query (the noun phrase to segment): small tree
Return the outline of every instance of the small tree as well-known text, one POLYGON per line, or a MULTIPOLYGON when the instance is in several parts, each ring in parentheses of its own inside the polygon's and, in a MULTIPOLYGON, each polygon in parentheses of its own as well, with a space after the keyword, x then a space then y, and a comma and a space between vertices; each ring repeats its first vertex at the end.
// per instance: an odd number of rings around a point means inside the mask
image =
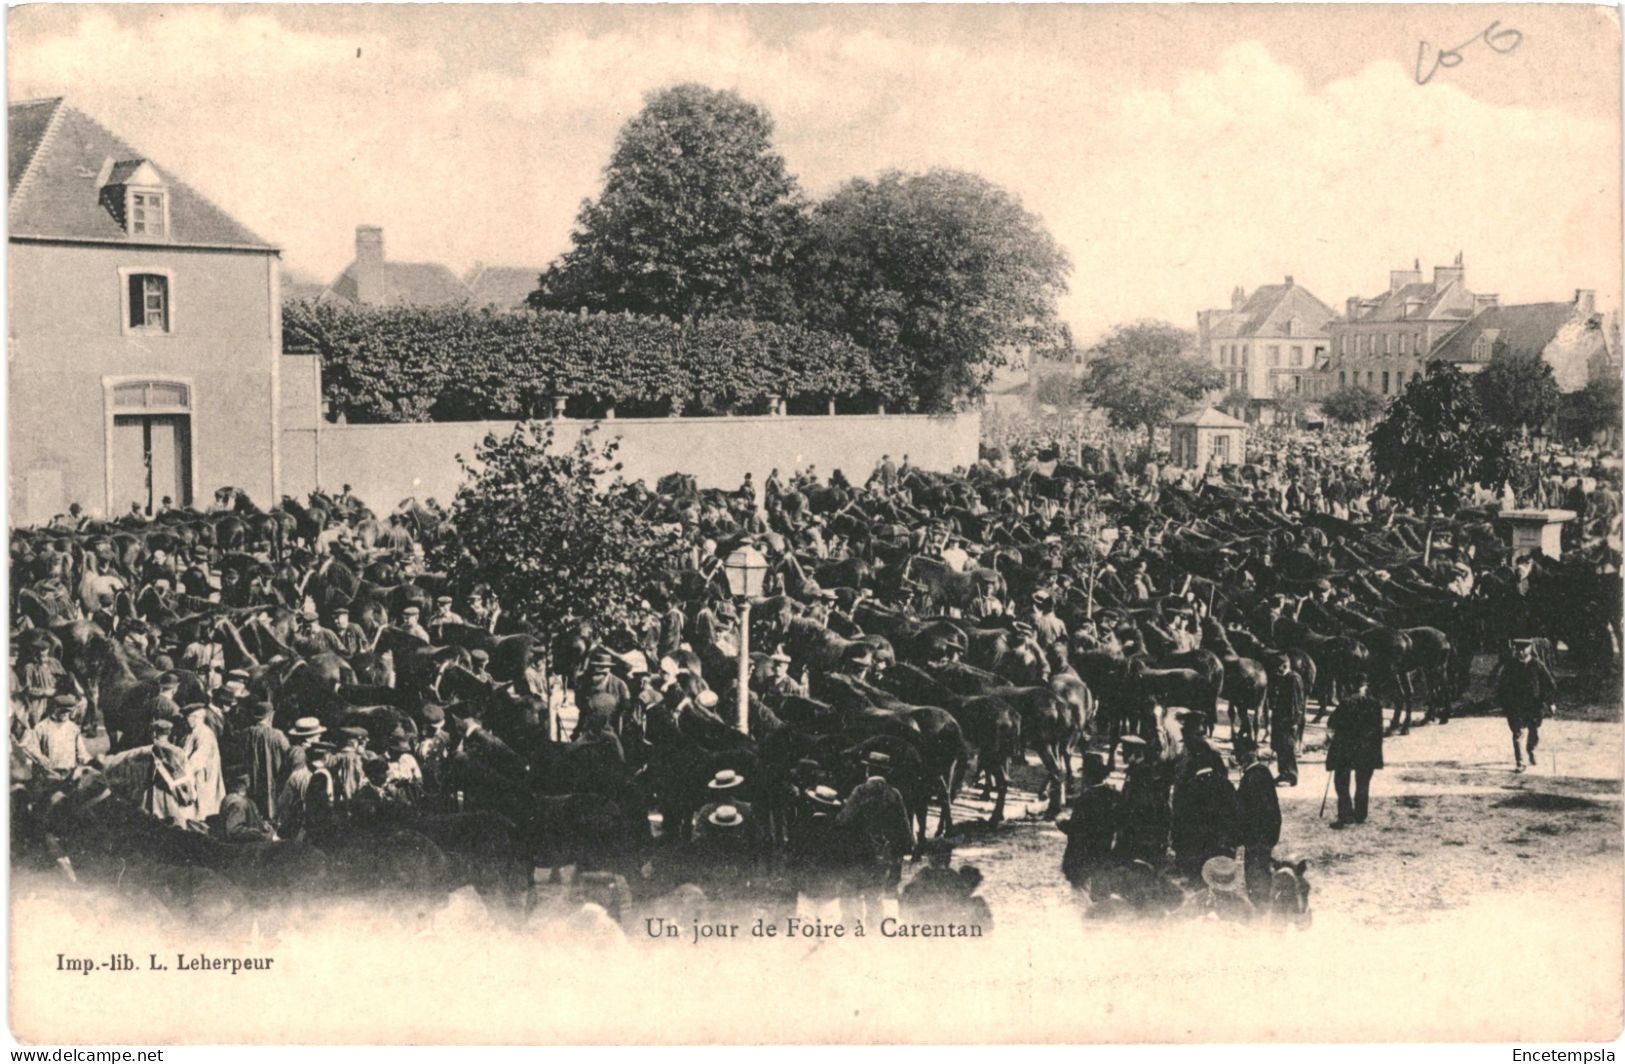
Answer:
POLYGON ((1341 424, 1354 425, 1366 423, 1377 416, 1383 409, 1383 400, 1372 391, 1357 385, 1345 385, 1326 397, 1321 404, 1322 410, 1327 417, 1341 424))
POLYGON ((1509 355, 1493 359, 1474 379, 1476 393, 1486 416, 1503 429, 1527 436, 1531 430, 1541 430, 1558 414, 1560 394, 1551 365, 1537 355, 1509 355))
POLYGON ((569 452, 555 453, 552 422, 522 422, 506 437, 488 434, 471 460, 458 456, 466 476, 450 513, 455 533, 431 553, 429 563, 448 572, 453 585, 465 591, 482 582, 494 589, 504 612, 547 639, 549 648, 572 621, 587 620, 603 625, 625 620, 648 586, 668 564, 673 543, 646 521, 623 480, 601 483, 621 469, 615 458, 618 441, 597 442, 589 428, 569 452))
POLYGON ((1296 426, 1300 425, 1309 405, 1300 393, 1284 393, 1277 396, 1275 403, 1275 421, 1277 425, 1296 426))
POLYGON ((1485 418, 1472 383, 1456 366, 1435 360, 1422 380, 1413 382, 1389 407, 1386 416, 1369 433, 1370 457, 1381 490, 1429 519, 1424 560, 1430 560, 1433 514, 1440 510, 1453 511, 1464 488, 1475 483, 1499 491, 1510 475, 1511 461, 1505 435, 1485 418))
POLYGON ((1188 354, 1194 344, 1190 333, 1165 322, 1147 321, 1119 327, 1089 350, 1088 372, 1079 385, 1080 391, 1097 407, 1105 412, 1111 426, 1122 429, 1145 429, 1149 446, 1153 445, 1156 426, 1183 412, 1225 381, 1222 372, 1188 354))

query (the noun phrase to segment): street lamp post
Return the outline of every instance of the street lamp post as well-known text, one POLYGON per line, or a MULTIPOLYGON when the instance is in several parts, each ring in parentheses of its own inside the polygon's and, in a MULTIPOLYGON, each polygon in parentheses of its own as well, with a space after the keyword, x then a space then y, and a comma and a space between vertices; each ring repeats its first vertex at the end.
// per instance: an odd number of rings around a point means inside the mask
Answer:
POLYGON ((739 604, 738 689, 738 728, 743 734, 749 735, 749 678, 751 665, 749 652, 750 612, 753 599, 761 596, 768 565, 766 557, 752 544, 748 542, 733 550, 723 564, 730 591, 739 604))

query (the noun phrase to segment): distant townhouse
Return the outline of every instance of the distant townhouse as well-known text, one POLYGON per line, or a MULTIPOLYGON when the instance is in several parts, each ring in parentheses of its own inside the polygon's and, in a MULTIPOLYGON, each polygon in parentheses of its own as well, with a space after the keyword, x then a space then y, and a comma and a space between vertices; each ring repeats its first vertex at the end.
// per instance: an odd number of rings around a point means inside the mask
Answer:
POLYGON ((1239 286, 1232 292, 1231 307, 1198 312, 1198 356, 1224 373, 1226 391, 1246 399, 1245 415, 1248 421, 1273 422, 1277 402, 1285 395, 1312 401, 1327 393, 1325 372, 1329 356, 1331 324, 1337 319, 1334 311, 1288 275, 1283 284, 1259 286, 1250 296, 1239 286))
POLYGON ((197 502, 199 491, 232 484, 267 506, 278 496, 278 377, 281 346, 279 252, 171 173, 59 97, 8 105, 8 329, 10 386, 11 512, 17 524, 43 524, 77 501, 90 513, 111 516, 197 502))
POLYGON ((1410 381, 1421 376, 1426 363, 1433 358, 1439 345, 1474 315, 1499 303, 1495 294, 1475 294, 1467 288, 1461 254, 1451 266, 1436 266, 1432 282, 1424 282, 1419 260, 1410 270, 1391 270, 1388 292, 1372 298, 1353 297, 1347 300, 1345 316, 1331 325, 1331 372, 1335 388, 1356 384, 1386 398, 1399 394, 1410 381))
POLYGON ((465 304, 503 310, 523 309, 529 294, 538 287, 541 268, 477 265, 463 278, 441 263, 392 261, 385 257, 383 229, 375 225, 361 225, 356 228, 354 259, 334 281, 316 294, 319 299, 369 306, 451 306, 465 304))

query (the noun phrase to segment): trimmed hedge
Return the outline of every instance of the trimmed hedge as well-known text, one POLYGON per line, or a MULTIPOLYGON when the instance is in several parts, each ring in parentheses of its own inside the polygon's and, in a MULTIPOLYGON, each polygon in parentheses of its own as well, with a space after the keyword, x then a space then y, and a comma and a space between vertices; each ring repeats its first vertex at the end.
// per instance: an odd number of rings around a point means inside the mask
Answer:
POLYGON ((614 404, 622 416, 671 412, 720 412, 765 409, 770 397, 837 399, 895 403, 905 398, 900 374, 878 366, 869 352, 845 337, 796 326, 717 318, 676 322, 660 317, 556 312, 497 312, 471 307, 364 307, 299 300, 283 307, 284 349, 315 352, 322 358, 323 391, 331 413, 354 423, 503 419, 548 415, 554 397, 570 397, 572 412, 590 414, 614 404))

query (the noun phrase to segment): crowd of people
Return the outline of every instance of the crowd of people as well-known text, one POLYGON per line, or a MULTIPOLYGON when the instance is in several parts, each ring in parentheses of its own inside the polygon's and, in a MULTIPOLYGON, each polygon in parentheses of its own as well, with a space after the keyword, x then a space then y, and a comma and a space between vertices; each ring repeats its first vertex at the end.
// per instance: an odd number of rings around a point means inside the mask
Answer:
POLYGON ((1260 432, 1247 465, 1180 470, 1079 439, 1075 453, 990 454, 973 468, 938 474, 886 455, 861 483, 811 469, 705 492, 684 476, 633 487, 685 545, 680 561, 613 625, 582 619, 551 647, 504 614, 501 587, 456 587, 424 565, 424 545, 457 533, 432 499, 378 518, 346 490, 264 510, 229 488, 211 506, 94 522, 75 512, 12 536, 12 791, 18 855, 77 878, 106 871, 174 893, 177 866, 202 864, 250 896, 303 875, 337 889, 474 883, 497 894, 529 887, 532 869, 574 866, 582 880, 641 897, 698 887, 715 904, 837 907, 846 914, 990 927, 977 869, 952 866, 954 796, 981 783, 1002 820, 1010 769, 1036 754, 1042 795, 1067 836, 1061 872, 1092 914, 1303 920, 1308 892, 1302 861, 1282 858, 1278 787, 1298 786, 1305 720, 1328 715, 1339 828, 1364 824, 1385 735, 1458 712, 1474 655, 1502 658, 1496 695, 1512 729, 1517 768, 1535 761, 1540 722, 1556 701, 1557 646, 1567 669, 1618 670, 1620 465, 1603 455, 1547 455, 1538 483, 1576 513, 1563 560, 1512 554, 1493 518, 1498 499, 1465 496, 1457 513, 1423 520, 1376 492, 1364 454, 1344 437, 1260 432), (765 593, 752 609, 746 732, 737 728, 739 620, 721 560, 748 541, 770 562, 765 593))

